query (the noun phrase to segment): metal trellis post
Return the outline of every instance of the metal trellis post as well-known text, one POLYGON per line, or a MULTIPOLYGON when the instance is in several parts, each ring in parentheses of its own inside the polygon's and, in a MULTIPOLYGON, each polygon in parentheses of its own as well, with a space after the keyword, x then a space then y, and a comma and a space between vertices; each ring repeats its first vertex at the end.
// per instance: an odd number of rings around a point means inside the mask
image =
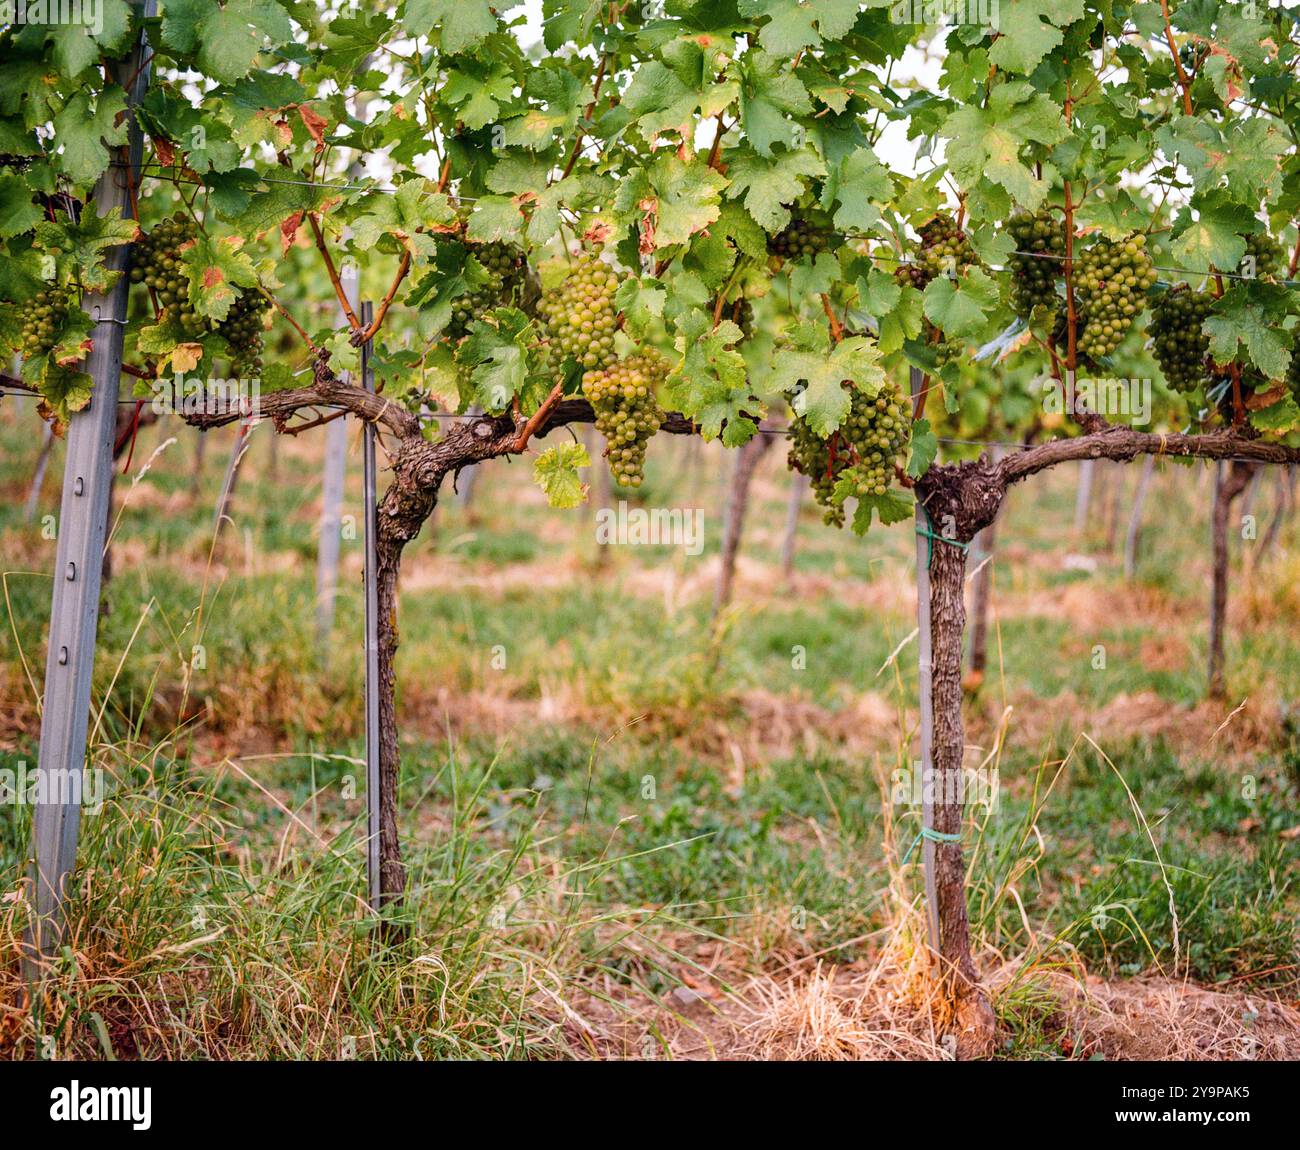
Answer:
MULTIPOLYGON (((377 913, 380 906, 380 832, 379 669, 377 539, 377 517, 375 431, 374 424, 367 421, 364 432, 363 463, 364 474, 365 556, 364 582, 365 598, 365 683, 368 889, 371 908, 377 913)), ((361 373, 364 390, 373 393, 375 389, 371 360, 372 344, 368 339, 361 347, 361 373)), ((373 320, 372 305, 367 301, 361 306, 360 320, 367 328, 373 320)))
MULTIPOLYGON (((87 294, 82 304, 94 323, 93 344, 84 364, 94 383, 90 404, 70 417, 58 534, 33 822, 33 896, 35 915, 27 939, 28 975, 40 975, 43 960, 55 953, 63 934, 62 900, 75 862, 87 741, 103 557, 109 519, 111 471, 129 284, 130 245, 121 245, 108 251, 107 266, 123 273, 108 294, 87 294)), ((99 178, 93 193, 94 206, 101 216, 118 209, 124 218, 133 215, 131 190, 139 176, 143 142, 140 126, 130 111, 141 100, 148 82, 148 62, 141 63, 146 44, 143 30, 129 56, 113 68, 117 81, 126 87, 129 125, 124 171, 111 167, 99 178)), ((147 19, 156 13, 156 0, 144 0, 142 12, 147 19)))

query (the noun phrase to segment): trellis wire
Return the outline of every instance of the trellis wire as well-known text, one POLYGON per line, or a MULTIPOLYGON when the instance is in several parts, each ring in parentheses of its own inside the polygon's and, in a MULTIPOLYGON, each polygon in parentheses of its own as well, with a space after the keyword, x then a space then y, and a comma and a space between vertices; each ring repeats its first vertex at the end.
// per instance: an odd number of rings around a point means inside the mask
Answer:
MULTIPOLYGON (((325 191, 366 191, 394 196, 401 189, 376 185, 343 183, 336 184, 258 175, 256 182, 277 185, 315 187, 325 191)), ((1254 283, 1260 277, 1219 270, 1185 268, 1152 264, 1153 270, 1191 277, 1215 277, 1254 283)), ((903 266, 918 266, 921 261, 880 251, 863 253, 872 259, 903 266)), ((1050 253, 1013 249, 1007 254, 1067 263, 1067 257, 1050 253)), ((141 177, 173 183, 184 183, 190 186, 207 187, 201 181, 179 180, 171 179, 155 171, 141 172, 141 177)), ((999 274, 1014 274, 1014 270, 1005 266, 980 264, 981 269, 999 274)), ((881 239, 869 233, 847 229, 839 233, 851 238, 881 239)), ((1280 287, 1300 287, 1300 279, 1274 280, 1280 287)), ((479 198, 457 196, 460 203, 477 203, 479 198)))

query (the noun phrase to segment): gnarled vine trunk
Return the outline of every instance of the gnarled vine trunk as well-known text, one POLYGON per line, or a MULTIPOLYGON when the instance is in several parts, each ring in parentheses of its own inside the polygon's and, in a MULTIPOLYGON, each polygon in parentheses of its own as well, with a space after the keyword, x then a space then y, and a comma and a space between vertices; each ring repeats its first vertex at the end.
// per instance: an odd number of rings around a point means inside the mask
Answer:
POLYGON ((1233 504, 1245 489, 1257 469, 1255 464, 1235 460, 1226 471, 1222 461, 1216 465, 1212 519, 1213 570, 1207 679, 1209 697, 1222 700, 1226 692, 1224 637, 1227 607, 1229 564, 1229 524, 1233 504))
POLYGON ((964 819, 962 677, 967 549, 974 535, 994 520, 1005 490, 988 465, 934 467, 919 484, 917 495, 925 507, 932 536, 928 549, 930 610, 932 746, 932 776, 926 780, 932 799, 931 827, 934 834, 934 897, 937 905, 939 977, 944 996, 952 1011, 958 1058, 983 1057, 991 1052, 995 1034, 995 1018, 989 998, 980 983, 971 952, 969 922, 966 902, 964 853, 961 841, 964 819))
POLYGON ((399 644, 399 632, 397 618, 400 563, 405 540, 380 528, 376 546, 376 560, 379 646, 378 659, 379 670, 380 834, 380 909, 400 901, 405 887, 405 868, 401 856, 397 800, 400 782, 399 732, 396 709, 396 657, 399 644))
POLYGON ((713 603, 713 614, 715 618, 729 603, 733 594, 735 570, 753 476, 759 463, 772 444, 771 437, 760 432, 738 449, 731 480, 724 519, 724 535, 722 544, 721 565, 713 603))

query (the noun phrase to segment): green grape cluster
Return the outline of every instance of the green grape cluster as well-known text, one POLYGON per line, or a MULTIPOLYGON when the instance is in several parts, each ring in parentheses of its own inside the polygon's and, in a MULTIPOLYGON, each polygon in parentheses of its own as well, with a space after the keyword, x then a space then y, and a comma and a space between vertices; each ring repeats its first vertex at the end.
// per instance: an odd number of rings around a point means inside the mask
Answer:
POLYGON ((1033 214, 1019 213, 1008 221, 1008 230, 1015 244, 1015 250, 1007 262, 1011 273, 1011 302, 1016 313, 1027 320, 1037 306, 1053 308, 1057 305, 1057 281, 1063 274, 1063 259, 1065 252, 1065 232, 1063 219, 1048 208, 1033 214))
POLYGON ((258 375, 264 365, 262 360, 264 320, 269 304, 261 294, 253 290, 244 290, 232 304, 225 320, 218 324, 217 331, 228 343, 232 352, 231 363, 232 374, 237 377, 258 375))
POLYGON ((553 355, 561 359, 571 356, 587 371, 599 371, 613 362, 617 311, 614 299, 618 286, 615 272, 593 252, 580 259, 556 290, 544 292, 537 308, 544 322, 553 355))
POLYGON ((447 332, 451 338, 458 339, 466 335, 471 324, 481 318, 486 312, 511 301, 524 280, 525 262, 523 251, 505 242, 495 241, 490 243, 472 246, 470 251, 487 272, 489 279, 485 284, 455 300, 447 332))
POLYGON ((979 261, 966 235, 953 217, 941 211, 919 229, 920 244, 914 261, 899 265, 895 272, 896 281, 922 290, 937 276, 956 277, 965 268, 979 261))
POLYGON ((828 525, 843 526, 845 517, 842 502, 837 503, 833 495, 841 482, 848 479, 851 495, 866 499, 885 495, 893 482, 896 465, 902 462, 911 438, 911 420, 907 402, 895 386, 885 389, 873 398, 856 389, 851 389, 851 409, 840 428, 825 440, 816 434, 803 418, 794 420, 788 466, 809 477, 815 498, 824 510, 824 520, 828 525))
POLYGON ((767 240, 768 253, 783 260, 795 261, 807 256, 814 257, 830 247, 834 233, 829 224, 810 213, 801 213, 796 210, 792 215, 790 223, 781 231, 767 240))
POLYGON ((24 359, 33 359, 48 354, 55 345, 73 300, 72 288, 50 287, 43 290, 36 296, 30 309, 25 313, 17 350, 24 359))
POLYGON ((1078 341, 1078 351, 1093 361, 1114 353, 1144 306, 1144 294, 1157 282, 1144 235, 1132 234, 1119 242, 1100 237, 1085 249, 1075 260, 1074 282, 1084 322, 1078 341))
POLYGON ((194 311, 189 301, 189 286, 179 249, 196 237, 196 227, 192 219, 179 214, 155 226, 150 233, 137 243, 130 278, 133 283, 142 283, 152 290, 163 313, 164 321, 174 319, 188 336, 196 338, 209 331, 207 321, 194 311))
POLYGON ((1187 284, 1181 284, 1166 292, 1153 306, 1148 332, 1152 342, 1154 355, 1168 384, 1181 391, 1192 391, 1206 381, 1210 339, 1202 330, 1203 321, 1212 311, 1214 300, 1209 293, 1192 290, 1187 284))
POLYGON ((606 439, 606 454, 614 480, 621 486, 640 487, 643 481, 647 443, 660 428, 663 417, 656 400, 656 389, 668 373, 668 361, 657 352, 651 350, 618 361, 603 370, 592 370, 585 373, 582 381, 583 391, 596 415, 596 426, 606 439))
POLYGON ((1246 251, 1242 262, 1243 274, 1247 274, 1244 269, 1253 267, 1253 278, 1264 279, 1271 279, 1275 278, 1281 266, 1282 258, 1281 248, 1268 233, 1261 232, 1245 235, 1246 251))

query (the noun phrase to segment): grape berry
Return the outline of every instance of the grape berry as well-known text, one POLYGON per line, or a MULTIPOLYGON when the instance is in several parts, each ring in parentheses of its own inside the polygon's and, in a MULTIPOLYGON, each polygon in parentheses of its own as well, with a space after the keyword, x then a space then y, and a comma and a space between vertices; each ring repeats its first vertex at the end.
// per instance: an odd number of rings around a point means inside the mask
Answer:
POLYGON ((614 480, 620 485, 636 488, 642 485, 647 444, 661 426, 662 415, 655 398, 657 386, 668 375, 668 363, 658 352, 650 351, 622 359, 605 369, 585 372, 582 382, 583 390, 596 415, 596 426, 606 439, 606 454, 614 480))
POLYGON ((1016 249, 1009 259, 1008 266, 1012 274, 1011 303, 1017 315, 1028 320, 1036 306, 1054 308, 1058 300, 1056 288, 1057 280, 1063 273, 1063 259, 1065 252, 1065 233, 1063 220, 1048 208, 1033 214, 1016 214, 1007 224, 1016 249))
POLYGON ((841 427, 824 440, 802 419, 795 419, 788 463, 791 468, 809 477, 816 500, 824 509, 825 523, 843 527, 845 517, 842 503, 835 500, 835 491, 842 481, 848 480, 849 494, 861 498, 885 496, 893 480, 895 467, 902 461, 910 441, 911 419, 906 400, 896 388, 882 390, 874 399, 858 389, 851 389, 851 408, 841 427))
POLYGON ((553 353, 560 358, 573 357, 586 371, 601 371, 614 361, 614 335, 617 323, 617 311, 614 300, 618 284, 613 270, 593 253, 579 260, 558 288, 543 294, 538 306, 553 353))
POLYGON ((790 223, 778 234, 769 238, 767 245, 770 254, 782 260, 796 261, 805 256, 815 256, 829 248, 833 237, 833 231, 826 223, 810 215, 796 212, 792 216, 790 223))
POLYGON ((524 255, 518 248, 503 241, 471 246, 470 251, 484 268, 489 276, 487 283, 454 300, 452 315, 447 331, 451 338, 458 339, 467 334, 470 326, 487 312, 512 301, 524 278, 524 255))
POLYGON ((48 354, 56 344, 73 299, 72 288, 49 287, 37 295, 25 317, 17 350, 24 359, 33 359, 48 354))
POLYGON ((195 239, 196 227, 193 220, 178 214, 158 225, 136 245, 135 261, 130 278, 133 283, 142 283, 153 291, 158 304, 163 310, 163 322, 173 318, 187 336, 197 338, 207 333, 209 327, 205 319, 194 311, 189 301, 189 286, 179 248, 195 239))
POLYGON ((1152 342, 1154 355, 1169 385, 1181 391, 1193 391, 1208 379, 1207 361, 1211 339, 1202 330, 1203 321, 1213 308, 1214 300, 1209 293, 1192 290, 1187 284, 1173 287, 1153 305, 1151 321, 1148 330, 1152 342))
POLYGON ((1084 321, 1078 340, 1078 352, 1095 361, 1114 352, 1144 307, 1144 293, 1156 283, 1156 277, 1143 234, 1133 234, 1120 241, 1098 238, 1075 259, 1074 284, 1084 321))

